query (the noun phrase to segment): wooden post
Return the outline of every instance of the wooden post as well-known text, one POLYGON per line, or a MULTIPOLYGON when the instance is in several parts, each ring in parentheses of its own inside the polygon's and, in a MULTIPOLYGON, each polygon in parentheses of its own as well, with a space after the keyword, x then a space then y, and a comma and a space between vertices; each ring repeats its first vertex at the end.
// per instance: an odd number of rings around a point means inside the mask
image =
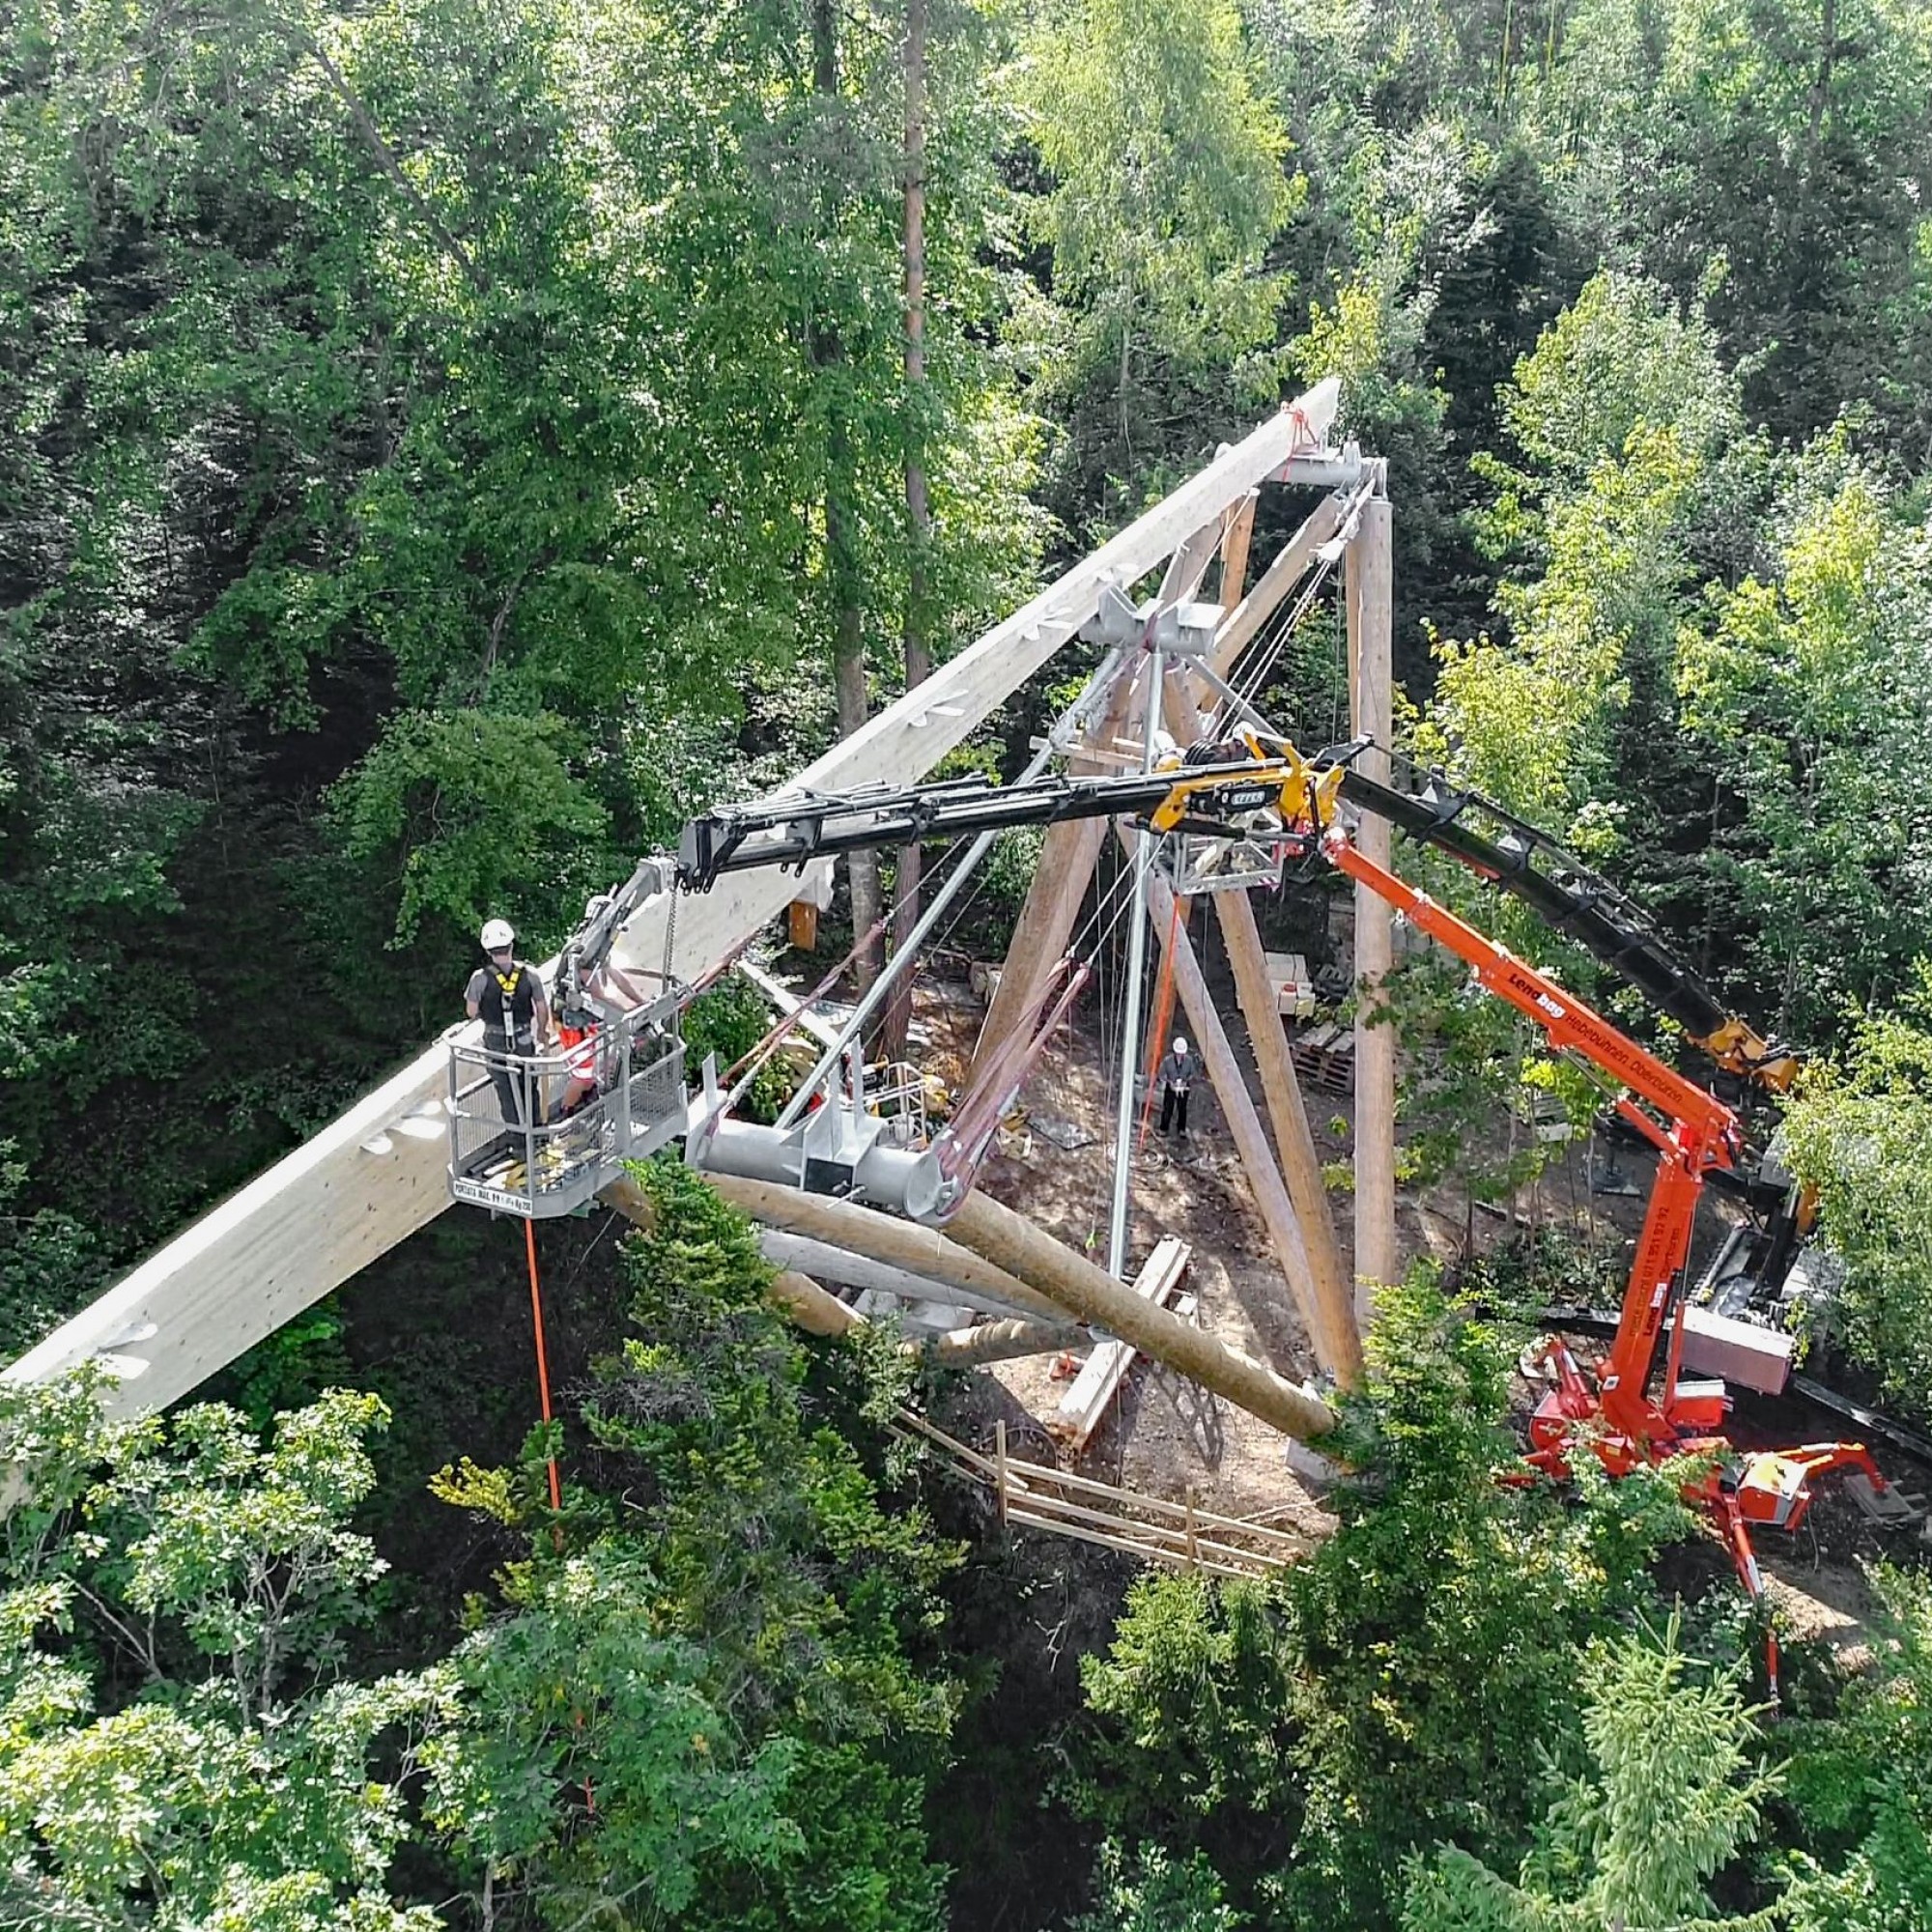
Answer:
POLYGON ((1344 1350, 1334 1372, 1341 1386, 1357 1386, 1361 1371, 1360 1338, 1353 1299, 1302 1095, 1282 1025, 1251 900, 1246 891, 1214 894, 1211 900, 1222 930, 1268 1108, 1283 1177, 1299 1225, 1314 1293, 1344 1350))
POLYGON ((1178 548, 1170 559, 1155 600, 1157 610, 1166 610, 1190 600, 1198 590, 1221 546, 1227 525, 1225 512, 1196 531, 1178 548))
POLYGON ((1199 1553, 1196 1537, 1194 1488, 1190 1483, 1184 1492, 1184 1534, 1186 1554, 1189 1570, 1199 1570, 1199 1553))
POLYGON ((1063 1320, 1064 1310, 1056 1300, 935 1231, 836 1197, 812 1194, 776 1183, 706 1171, 700 1176, 721 1197, 760 1224, 804 1236, 904 1270, 913 1275, 1050 1320, 1063 1320))
POLYGON ((1222 543, 1222 569, 1218 596, 1224 613, 1234 611, 1243 595, 1259 492, 1251 492, 1228 515, 1227 530, 1222 543))
POLYGON ((1167 881, 1156 873, 1148 880, 1154 929, 1165 946, 1172 932, 1174 975, 1191 1031, 1229 1123, 1254 1199, 1285 1279, 1293 1294, 1321 1366, 1339 1381, 1355 1360, 1349 1328, 1336 1321, 1334 1311, 1320 1301, 1295 1211, 1187 934, 1173 923, 1174 897, 1167 881))
POLYGON ((968 1328, 950 1331, 914 1350, 922 1361, 936 1367, 966 1368, 1030 1355, 1060 1352, 1087 1346, 1092 1338, 1084 1327, 1064 1320, 1057 1322, 1000 1321, 986 1321, 968 1328))
POLYGON ((996 1492, 1000 1520, 1004 1526, 1008 1520, 1008 1458, 1006 1422, 1003 1417, 996 1419, 996 1492))
POLYGON ((1165 1363, 1286 1434, 1311 1440, 1332 1433, 1337 1417, 1317 1396, 1219 1342, 1174 1312, 1155 1307, 1012 1210, 978 1192, 968 1195, 948 1227, 953 1237, 1004 1269, 1038 1281, 1067 1312, 1132 1344, 1141 1352, 1165 1363))
MULTIPOLYGON (((1355 895, 1355 968, 1360 997, 1356 1025, 1354 1257, 1358 1322, 1367 1327, 1375 1287, 1396 1281, 1399 1268, 1395 1225, 1395 1037, 1392 1025, 1377 1022, 1382 1006, 1378 991, 1392 959, 1392 913, 1384 899, 1359 884, 1355 895)), ((1347 553, 1347 606, 1352 734, 1376 741, 1358 763, 1365 776, 1387 782, 1390 773, 1387 750, 1392 741, 1392 614, 1391 505, 1378 497, 1364 505, 1357 534, 1347 553)), ((1387 867, 1391 835, 1387 820, 1366 814, 1356 836, 1363 855, 1387 867)))

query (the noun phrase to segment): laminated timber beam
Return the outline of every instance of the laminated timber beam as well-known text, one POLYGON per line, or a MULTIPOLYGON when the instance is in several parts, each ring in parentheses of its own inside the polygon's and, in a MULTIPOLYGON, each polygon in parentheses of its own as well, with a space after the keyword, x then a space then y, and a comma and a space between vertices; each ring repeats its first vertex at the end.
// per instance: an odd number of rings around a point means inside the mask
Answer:
POLYGON ((1174 980, 1196 1044, 1219 1100, 1257 1208, 1282 1273, 1291 1290, 1322 1368, 1346 1386, 1360 1379, 1359 1338, 1350 1310, 1324 1297, 1309 1260, 1298 1218, 1188 935, 1175 916, 1175 898, 1166 881, 1156 872, 1149 873, 1149 900, 1154 931, 1169 952, 1174 980))
MULTIPOLYGON (((1071 936, 1106 834, 1103 820, 1072 820, 1050 826, 975 1049, 968 1082, 979 1079, 996 1052, 1033 1009, 1071 936)), ((1223 591, 1233 595, 1244 578, 1258 491, 1249 491, 1178 547, 1170 559, 1153 604, 1156 614, 1194 598, 1216 554, 1223 559, 1223 591)), ((1120 667, 1106 705, 1068 762, 1069 774, 1079 775, 1111 766, 1120 737, 1136 729, 1150 696, 1136 683, 1141 667, 1128 660, 1120 667)), ((1181 743, 1193 740, 1176 702, 1171 675, 1164 678, 1161 698, 1167 723, 1181 743)))
MULTIPOLYGON (((44 1380, 88 1358, 103 1358, 119 1377, 106 1401, 110 1413, 140 1413, 168 1406, 441 1213, 447 1205, 441 1127, 447 1047, 439 1042, 160 1249, 4 1372, 11 1379, 44 1380)), ((790 788, 842 789, 860 782, 909 783, 923 777, 1059 650, 1096 611, 1104 587, 1128 587, 1306 447, 1322 442, 1340 396, 1332 377, 1263 424, 1046 589, 799 774, 790 788)), ((737 875, 677 912, 673 967, 692 980, 719 966, 790 901, 793 881, 780 872, 737 875)), ((637 914, 614 949, 620 963, 656 966, 663 954, 668 907, 654 900, 637 914)))
POLYGON ((1298 1224, 1316 1302, 1324 1312, 1340 1354, 1333 1371, 1344 1388, 1359 1386, 1362 1365, 1359 1326, 1304 1101, 1282 1025, 1250 896, 1246 890, 1212 895, 1270 1119, 1283 1178, 1298 1224))
POLYGON ((1332 538, 1341 526, 1346 500, 1341 495, 1332 495, 1320 503, 1279 552, 1251 590, 1225 615, 1214 636, 1209 663, 1216 672, 1226 677, 1242 652, 1308 570, 1320 547, 1332 538))
MULTIPOLYGON (((1268 1159, 1244 1081, 1228 1115, 1243 1165, 1288 1279, 1296 1289, 1324 1364, 1345 1390, 1358 1387, 1362 1371, 1360 1330, 1299 1084, 1281 1024, 1249 891, 1243 890, 1209 895, 1223 935, 1275 1136, 1279 1166, 1268 1159), (1295 1225, 1298 1245, 1275 1231, 1284 1184, 1295 1225), (1305 1294, 1294 1269, 1297 1256, 1308 1280, 1305 1294)), ((1177 738, 1199 712, 1183 668, 1169 678, 1164 696, 1167 720, 1177 738)), ((1316 544, 1310 532, 1334 526, 1325 503, 1283 551, 1288 556, 1306 542, 1297 579, 1316 544)), ((1228 1069, 1239 1078, 1203 981, 1199 1000, 1214 1019, 1214 1029, 1194 1021, 1206 1053, 1211 1037, 1227 1054, 1228 1069)), ((1177 951, 1187 945, 1185 901, 1176 911, 1170 892, 1163 929, 1177 933, 1177 951)), ((1171 989, 1184 971, 1201 980, 1191 950, 1165 984, 1171 989)), ((1154 1043, 1166 1036, 1165 1014, 1155 1021, 1154 1043)))

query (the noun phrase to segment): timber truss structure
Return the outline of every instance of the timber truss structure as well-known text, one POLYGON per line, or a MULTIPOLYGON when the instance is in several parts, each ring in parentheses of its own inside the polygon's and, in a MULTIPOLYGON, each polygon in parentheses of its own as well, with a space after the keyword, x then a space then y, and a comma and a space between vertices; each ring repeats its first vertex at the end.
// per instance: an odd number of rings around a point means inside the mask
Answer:
MULTIPOLYGON (((1243 669, 1264 650, 1296 588, 1341 570, 1347 615, 1350 727, 1363 779, 1387 782, 1391 728, 1391 515, 1384 465, 1329 440, 1340 385, 1330 378, 1285 408, 760 805, 917 783, 1076 637, 1104 647, 1103 668, 1043 751, 1075 775, 1148 768, 1158 737, 1187 748, 1254 714, 1243 669), (1251 583, 1248 566, 1258 502, 1271 485, 1319 494, 1314 509, 1251 583)), ((450 1207, 451 1063, 479 1042, 474 1025, 452 1030, 294 1151, 198 1220, 4 1372, 14 1380, 45 1380, 88 1360, 107 1370, 109 1413, 135 1414, 171 1405, 450 1207)), ((1376 988, 1391 960, 1390 907, 1357 887, 1353 1256, 1339 1241, 1248 891, 1279 867, 1239 874, 1240 841, 1222 839, 1222 877, 1151 864, 1152 835, 1125 816, 1111 822, 1132 860, 1135 947, 1152 933, 1229 1125, 1273 1255, 1328 1381, 1347 1388, 1360 1377, 1360 1325, 1373 1286, 1395 1279, 1394 1030, 1376 1021, 1376 988), (1264 1105, 1258 1108, 1191 942, 1176 891, 1210 897, 1256 1058, 1264 1105)), ((808 1328, 838 1333, 851 1317, 822 1280, 896 1293, 918 1285, 988 1319, 970 1337, 947 1337, 952 1359, 986 1361, 1102 1328, 1295 1436, 1315 1439, 1334 1427, 1334 1414, 1313 1386, 1293 1384, 1126 1287, 1121 1206, 1106 1270, 974 1190, 935 1228, 754 1173, 712 1171, 693 1160, 718 1191, 752 1216, 780 1273, 773 1294, 808 1328)), ((997 1078, 1048 999, 1094 876, 1109 820, 1054 822, 987 1012, 970 1085, 997 1078)), ((667 890, 627 905, 609 951, 620 968, 656 967, 665 985, 707 984, 795 897, 797 881, 776 866, 728 872, 697 895, 667 890)), ((633 1181, 615 1179, 597 1198, 646 1224, 650 1207, 633 1181)), ((1365 817, 1362 851, 1386 864, 1388 824, 1365 817)))

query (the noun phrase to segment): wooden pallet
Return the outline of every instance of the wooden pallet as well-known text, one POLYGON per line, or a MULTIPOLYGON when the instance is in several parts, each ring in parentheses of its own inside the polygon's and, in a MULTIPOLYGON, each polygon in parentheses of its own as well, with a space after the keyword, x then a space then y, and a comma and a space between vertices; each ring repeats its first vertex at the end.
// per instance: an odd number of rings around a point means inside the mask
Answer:
POLYGON ((1291 1042, 1291 1052, 1298 1075, 1308 1084, 1328 1092, 1343 1094, 1352 1094, 1354 1083, 1354 1030, 1332 1022, 1317 1026, 1291 1042))

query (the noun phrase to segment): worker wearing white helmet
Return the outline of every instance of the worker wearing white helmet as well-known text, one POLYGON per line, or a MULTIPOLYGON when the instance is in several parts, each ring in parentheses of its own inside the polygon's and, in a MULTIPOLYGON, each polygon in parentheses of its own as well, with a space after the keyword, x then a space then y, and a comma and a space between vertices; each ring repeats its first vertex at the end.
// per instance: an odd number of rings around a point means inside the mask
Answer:
POLYGON ((527 1066, 516 1065, 533 1057, 552 1027, 549 1004, 539 969, 515 955, 515 932, 507 921, 493 918, 483 925, 479 939, 487 960, 471 974, 465 1001, 469 1017, 483 1020, 485 1048, 492 1056, 492 1075, 506 1122, 543 1124, 544 1098, 527 1066))
POLYGON ((1159 1064, 1156 1074, 1162 1094, 1159 1129, 1164 1134, 1174 1131, 1188 1133, 1187 1115, 1189 1093, 1197 1065, 1186 1038, 1177 1034, 1159 1064))

